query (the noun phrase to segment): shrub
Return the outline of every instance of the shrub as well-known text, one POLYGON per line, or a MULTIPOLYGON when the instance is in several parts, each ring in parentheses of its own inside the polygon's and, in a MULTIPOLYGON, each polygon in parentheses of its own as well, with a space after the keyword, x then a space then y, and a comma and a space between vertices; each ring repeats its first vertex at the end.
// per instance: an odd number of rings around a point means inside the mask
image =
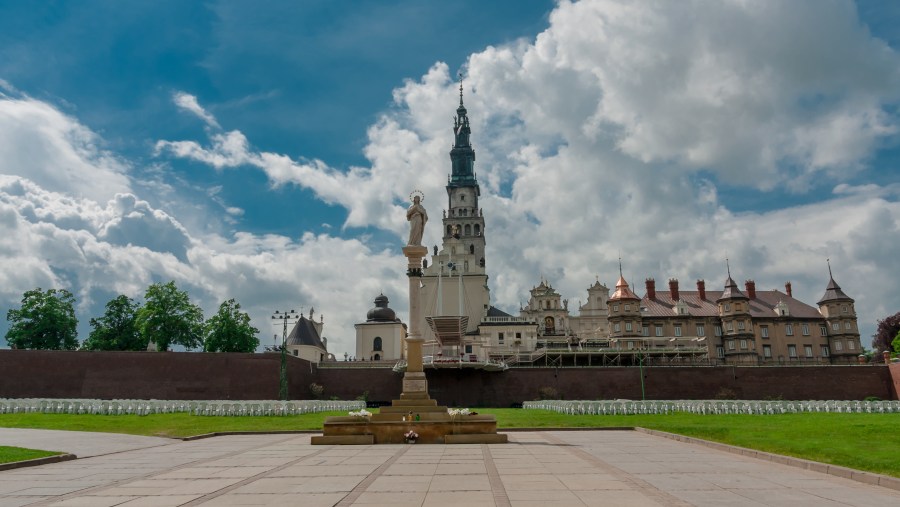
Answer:
POLYGON ((554 388, 545 386, 538 390, 538 400, 553 400, 560 399, 558 391, 554 388))
POLYGON ((730 400, 737 399, 737 393, 732 389, 725 387, 723 387, 715 394, 714 399, 721 400, 730 400))
POLYGON ((310 393, 314 399, 322 399, 324 392, 324 386, 320 384, 316 383, 312 383, 309 387, 310 393))

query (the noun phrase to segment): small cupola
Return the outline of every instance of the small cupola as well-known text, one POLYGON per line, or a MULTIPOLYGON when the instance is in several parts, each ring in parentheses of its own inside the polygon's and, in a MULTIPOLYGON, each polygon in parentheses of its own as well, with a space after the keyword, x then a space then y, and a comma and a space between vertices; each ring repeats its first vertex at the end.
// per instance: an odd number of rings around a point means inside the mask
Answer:
POLYGON ((369 310, 367 314, 367 322, 392 322, 396 321, 396 315, 394 311, 388 307, 388 298, 383 293, 374 299, 375 307, 369 310))

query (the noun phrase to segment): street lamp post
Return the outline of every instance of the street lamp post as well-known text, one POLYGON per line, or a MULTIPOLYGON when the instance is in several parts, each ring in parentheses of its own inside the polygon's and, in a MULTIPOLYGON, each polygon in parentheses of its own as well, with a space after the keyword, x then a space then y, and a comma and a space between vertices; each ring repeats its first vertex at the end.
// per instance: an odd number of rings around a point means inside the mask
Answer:
POLYGON ((288 387, 286 361, 286 339, 288 331, 288 324, 294 325, 301 316, 293 310, 283 312, 277 311, 272 317, 273 321, 273 325, 277 326, 281 324, 283 329, 281 349, 280 374, 279 383, 279 399, 285 402, 288 398, 288 387))

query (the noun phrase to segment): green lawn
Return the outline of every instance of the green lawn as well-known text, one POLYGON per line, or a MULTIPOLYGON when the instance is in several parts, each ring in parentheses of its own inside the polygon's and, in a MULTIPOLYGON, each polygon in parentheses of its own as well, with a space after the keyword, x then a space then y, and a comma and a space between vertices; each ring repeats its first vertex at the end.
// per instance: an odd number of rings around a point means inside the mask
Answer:
POLYGON ((79 431, 105 432, 176 438, 217 432, 242 431, 320 430, 325 417, 329 415, 347 415, 346 412, 328 412, 324 413, 279 417, 212 417, 194 416, 184 413, 147 415, 149 416, 123 415, 114 416, 29 413, 21 414, 0 414, 0 427, 49 429, 79 431))
MULTIPOLYGON (((769 415, 698 415, 688 414, 616 416, 564 415, 549 411, 514 409, 477 409, 480 413, 496 415, 500 428, 544 428, 637 426, 696 437, 728 444, 787 455, 900 477, 900 414, 828 414, 824 413, 769 415)), ((320 430, 327 415, 347 415, 340 412, 281 417, 203 417, 184 414, 172 414, 143 416, 115 416, 40 414, 0 414, 0 427, 36 428, 110 432, 169 437, 179 437, 224 431, 320 430)))
POLYGON ((0 446, 0 464, 33 459, 57 455, 63 453, 50 451, 36 450, 17 447, 0 446))

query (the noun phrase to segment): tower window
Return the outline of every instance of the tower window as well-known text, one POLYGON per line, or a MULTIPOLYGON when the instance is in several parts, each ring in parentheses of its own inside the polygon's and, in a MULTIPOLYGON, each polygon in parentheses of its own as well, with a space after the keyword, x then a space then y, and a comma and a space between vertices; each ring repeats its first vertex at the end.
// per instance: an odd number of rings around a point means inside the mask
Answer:
POLYGON ((467 223, 464 227, 464 235, 469 236, 471 235, 471 226, 468 224, 467 223))
POLYGON ((469 253, 472 254, 476 253, 475 252, 475 247, 474 245, 470 245, 469 249, 469 253))
POLYGON ((474 232, 477 237, 478 234, 479 236, 481 232, 480 228, 480 225, 476 224, 474 226, 474 232))
POLYGON ((465 196, 466 198, 465 194, 460 194, 460 201, 465 201, 465 196))
POLYGON ((376 351, 382 351, 382 338, 380 337, 375 337, 373 344, 373 350, 376 351))

